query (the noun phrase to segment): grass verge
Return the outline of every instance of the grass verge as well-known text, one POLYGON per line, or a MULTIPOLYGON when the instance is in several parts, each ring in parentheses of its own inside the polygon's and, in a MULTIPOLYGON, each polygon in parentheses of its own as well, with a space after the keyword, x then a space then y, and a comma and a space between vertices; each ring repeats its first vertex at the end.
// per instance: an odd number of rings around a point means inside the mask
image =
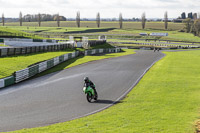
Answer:
POLYGON ((75 120, 43 127, 29 129, 25 129, 13 132, 14 133, 54 133, 52 132, 61 133, 69 133, 80 132, 84 133, 103 132, 130 132, 141 133, 145 132, 150 133, 154 132, 171 133, 176 133, 195 132, 195 126, 194 121, 199 118, 200 96, 199 98, 200 90, 200 82, 199 84, 200 76, 200 72, 199 68, 200 64, 200 55, 199 51, 184 51, 182 52, 164 52, 168 55, 160 61, 155 64, 150 70, 142 79, 138 85, 134 88, 122 102, 110 108, 99 113, 75 120))

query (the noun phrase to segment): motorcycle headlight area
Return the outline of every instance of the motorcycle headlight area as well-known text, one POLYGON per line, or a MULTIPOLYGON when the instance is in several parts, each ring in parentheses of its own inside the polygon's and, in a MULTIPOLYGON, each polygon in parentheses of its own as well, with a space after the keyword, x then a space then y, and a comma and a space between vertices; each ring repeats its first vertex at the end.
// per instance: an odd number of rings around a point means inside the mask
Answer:
POLYGON ((83 92, 87 91, 86 90, 86 87, 83 87, 83 92))

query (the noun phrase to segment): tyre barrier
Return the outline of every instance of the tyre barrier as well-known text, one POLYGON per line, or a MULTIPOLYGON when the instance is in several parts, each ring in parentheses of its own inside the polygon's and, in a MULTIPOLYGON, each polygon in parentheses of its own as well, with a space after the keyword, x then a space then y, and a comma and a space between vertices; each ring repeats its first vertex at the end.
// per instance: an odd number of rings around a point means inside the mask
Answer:
POLYGON ((40 46, 36 46, 28 47, 12 48, 4 48, 0 49, 0 57, 10 56, 15 55, 22 55, 32 53, 42 52, 55 51, 63 50, 67 48, 71 48, 72 46, 69 44, 59 44, 57 45, 40 46))
POLYGON ((19 38, 0 38, 0 42, 12 41, 16 41, 27 42, 44 42, 55 43, 59 42, 57 40, 47 39, 29 39, 25 38, 27 39, 19 38))
POLYGON ((79 55, 79 51, 77 51, 73 53, 70 53, 56 57, 46 61, 41 62, 37 64, 35 64, 31 66, 29 66, 29 67, 22 70, 16 71, 14 74, 15 79, 15 83, 18 83, 31 77, 32 77, 37 74, 42 72, 55 66, 63 62, 68 60, 68 59, 77 57, 79 55), (65 57, 67 58, 64 58, 65 57))
POLYGON ((121 49, 119 48, 109 48, 107 49, 99 49, 87 50, 85 51, 85 55, 91 55, 105 53, 116 53, 121 51, 121 49))
MULTIPOLYGON (((37 74, 49 69, 59 64, 68 60, 76 57, 80 55, 80 52, 78 51, 75 52, 66 54, 44 61, 41 62, 30 66, 24 69, 14 72, 13 75, 2 79, 0 79, 0 88, 2 88, 18 83, 30 78, 36 75, 37 74)), ((91 55, 101 53, 118 52, 122 51, 121 50, 120 48, 111 48, 109 49, 100 49, 86 50, 84 54, 87 55, 91 55)))
POLYGON ((10 76, 2 79, 0 79, 0 88, 3 88, 14 84, 15 83, 15 79, 14 76, 10 76))

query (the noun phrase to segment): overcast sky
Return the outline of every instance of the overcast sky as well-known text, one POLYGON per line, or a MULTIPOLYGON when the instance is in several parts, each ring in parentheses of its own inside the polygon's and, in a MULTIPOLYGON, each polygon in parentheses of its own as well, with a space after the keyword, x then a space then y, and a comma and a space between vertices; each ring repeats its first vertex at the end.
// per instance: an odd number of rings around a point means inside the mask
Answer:
POLYGON ((81 18, 95 18, 97 13, 100 12, 101 18, 111 18, 115 17, 118 18, 120 11, 123 15, 123 18, 129 18, 138 17, 140 18, 142 13, 145 12, 147 18, 163 18, 165 11, 168 11, 168 18, 175 18, 179 16, 183 12, 200 12, 199 4, 200 6, 200 0, 0 0, 0 14, 4 13, 4 17, 18 17, 20 10, 23 15, 28 14, 46 13, 50 14, 54 14, 58 13, 68 18, 75 18, 77 10, 81 12, 81 18))

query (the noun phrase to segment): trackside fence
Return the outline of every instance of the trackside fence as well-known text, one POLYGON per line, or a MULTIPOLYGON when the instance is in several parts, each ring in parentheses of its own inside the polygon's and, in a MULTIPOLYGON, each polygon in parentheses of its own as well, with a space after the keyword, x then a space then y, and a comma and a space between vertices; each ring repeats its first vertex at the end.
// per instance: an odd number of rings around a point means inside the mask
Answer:
POLYGON ((108 43, 115 44, 135 44, 135 46, 129 46, 131 47, 135 48, 134 47, 140 48, 145 47, 151 48, 158 47, 166 49, 166 48, 169 49, 186 49, 195 48, 199 48, 200 46, 198 45, 190 45, 192 44, 188 45, 182 45, 184 44, 180 45, 182 44, 177 45, 173 44, 174 45, 170 44, 163 44, 149 43, 141 43, 127 42, 119 42, 121 43, 117 42, 110 42, 108 43))

